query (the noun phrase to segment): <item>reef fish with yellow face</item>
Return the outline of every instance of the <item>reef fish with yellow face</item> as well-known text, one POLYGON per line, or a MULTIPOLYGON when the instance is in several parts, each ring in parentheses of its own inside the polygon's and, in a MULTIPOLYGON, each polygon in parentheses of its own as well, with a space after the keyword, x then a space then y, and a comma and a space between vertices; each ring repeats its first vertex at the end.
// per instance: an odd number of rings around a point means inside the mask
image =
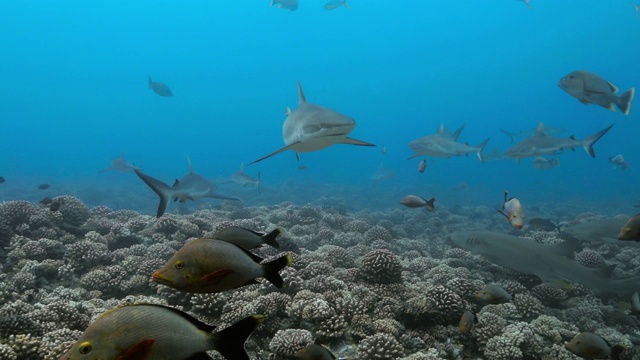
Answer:
POLYGON ((629 219, 623 226, 618 234, 617 239, 619 240, 630 241, 628 240, 640 241, 640 214, 629 219))
POLYGON ((246 285, 257 284, 256 278, 263 277, 277 287, 282 288, 285 284, 278 272, 292 263, 292 255, 284 255, 274 260, 262 264, 263 259, 235 244, 221 240, 214 239, 200 238, 187 243, 160 269, 153 273, 153 281, 190 293, 211 293, 238 288, 246 285))
POLYGON ((496 210, 500 213, 505 216, 514 228, 518 229, 522 229, 524 222, 524 215, 522 207, 520 202, 517 198, 513 197, 508 200, 508 191, 504 190, 504 202, 501 210, 496 210))
POLYGON ((107 311, 90 324, 77 341, 60 360, 163 360, 210 359, 206 351, 215 350, 221 353, 227 360, 250 360, 243 345, 253 331, 262 323, 264 316, 260 315, 249 316, 240 320, 224 330, 215 332, 216 327, 202 322, 179 310, 164 306, 149 304, 138 304, 119 307, 107 311))

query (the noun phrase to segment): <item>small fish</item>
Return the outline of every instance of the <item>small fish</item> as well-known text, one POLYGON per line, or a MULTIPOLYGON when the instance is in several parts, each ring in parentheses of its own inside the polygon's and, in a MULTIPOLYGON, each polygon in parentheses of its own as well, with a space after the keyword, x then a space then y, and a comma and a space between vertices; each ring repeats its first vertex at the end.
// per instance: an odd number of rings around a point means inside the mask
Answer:
POLYGON ((347 4, 347 0, 329 0, 326 4, 325 2, 324 9, 327 10, 333 10, 343 5, 348 9, 351 9, 348 3, 347 4))
POLYGON ((387 153, 387 149, 386 146, 382 146, 381 151, 381 152, 383 155, 387 153))
POLYGON ((512 296, 508 292, 502 288, 496 285, 487 285, 479 291, 476 295, 476 299, 483 303, 490 304, 499 304, 508 302, 512 300, 512 296))
POLYGON ((212 237, 215 239, 221 240, 235 244, 247 250, 256 249, 261 247, 264 245, 269 245, 275 248, 279 248, 280 246, 276 240, 277 236, 284 232, 284 229, 278 228, 268 233, 262 233, 236 226, 231 226, 220 230, 212 237))
POLYGON ((640 298, 638 293, 637 291, 633 293, 631 300, 631 314, 635 315, 639 315, 640 313, 640 298))
POLYGON ((591 332, 581 332, 564 344, 565 348, 572 353, 586 359, 620 359, 620 355, 626 349, 620 345, 612 346, 607 340, 596 334, 591 332))
POLYGON ((399 203, 403 205, 412 208, 424 207, 430 212, 434 210, 435 208, 434 202, 437 200, 434 196, 429 200, 416 195, 406 195, 399 203))
POLYGON ((392 170, 383 166, 383 163, 381 163, 380 166, 377 171, 372 174, 370 178, 372 182, 377 183, 387 181, 396 177, 396 173, 392 170))
POLYGON ((594 104, 607 108, 608 110, 615 111, 614 104, 621 110, 624 115, 628 115, 634 95, 635 88, 630 89, 621 95, 617 96, 618 88, 600 76, 592 72, 584 71, 580 70, 569 73, 559 81, 558 86, 572 96, 576 98, 585 105, 594 104))
POLYGON ((309 344, 295 353, 293 357, 294 359, 303 360, 335 360, 336 358, 329 350, 317 342, 309 344))
POLYGON ((171 91, 167 85, 161 82, 153 82, 150 76, 148 78, 148 84, 149 88, 153 90, 157 95, 165 97, 173 96, 172 92, 171 91))
POLYGON ((263 259, 236 245, 222 240, 200 238, 188 242, 160 269, 153 273, 153 281, 190 293, 210 293, 233 289, 252 284, 257 284, 256 278, 263 277, 277 287, 282 288, 285 284, 278 272, 291 264, 292 256, 287 254, 266 263, 262 263, 263 259))
POLYGON ((557 225, 555 224, 551 221, 547 219, 541 218, 533 218, 528 221, 528 224, 533 228, 538 230, 549 231, 553 231, 557 229, 557 225))
POLYGON ((60 360, 84 360, 103 359, 108 360, 167 359, 209 359, 207 351, 216 350, 227 360, 250 360, 244 348, 244 343, 253 332, 264 320, 264 315, 254 315, 243 318, 225 329, 214 332, 217 327, 202 322, 188 314, 174 308, 159 305, 145 304, 119 306, 105 312, 92 322, 66 354, 60 360))
POLYGON ((526 6, 527 4, 527 7, 531 9, 533 8, 531 4, 530 5, 530 0, 518 0, 524 3, 526 6))
POLYGON ((427 163, 426 159, 422 159, 418 165, 418 171, 423 174, 427 167, 427 163))
POLYGON ((462 315, 458 325, 459 331, 462 334, 466 334, 470 332, 473 326, 474 322, 478 322, 476 316, 472 310, 465 310, 465 311, 462 315))
POLYGON ((556 168, 560 166, 560 164, 559 159, 555 158, 551 159, 547 159, 541 156, 537 156, 537 157, 533 159, 533 167, 537 169, 547 169, 556 168))
POLYGON ((623 156, 620 154, 617 155, 609 158, 609 162, 617 166, 620 166, 623 170, 628 168, 628 164, 625 160, 623 156))
POLYGON ((453 187, 452 186, 452 191, 456 192, 460 191, 465 190, 468 188, 468 184, 466 182, 462 182, 460 183, 459 183, 453 187))
POLYGON ((640 213, 631 218, 624 224, 619 233, 617 239, 626 241, 633 240, 639 243, 640 239, 640 213))
POLYGON ((506 217, 513 227, 520 230, 523 226, 524 215, 520 201, 514 197, 507 199, 508 195, 508 191, 504 190, 504 202, 501 210, 496 210, 500 213, 506 217))
POLYGON ((233 182, 244 186, 251 185, 255 185, 260 194, 260 186, 261 176, 259 171, 257 175, 257 179, 252 177, 245 172, 243 163, 241 163, 239 170, 232 174, 231 179, 233 182))
POLYGON ((270 6, 272 6, 278 4, 278 8, 283 9, 287 9, 291 11, 293 11, 297 10, 298 6, 298 0, 271 0, 270 6))
POLYGON ((6 180, 4 177, 0 176, 0 184, 5 182, 6 180))
POLYGON ((43 190, 45 190, 51 187, 50 185, 45 183, 46 184, 42 184, 38 186, 38 189, 43 190))
POLYGON ((53 201, 54 200, 50 197, 45 197, 38 202, 42 205, 50 205, 53 201))

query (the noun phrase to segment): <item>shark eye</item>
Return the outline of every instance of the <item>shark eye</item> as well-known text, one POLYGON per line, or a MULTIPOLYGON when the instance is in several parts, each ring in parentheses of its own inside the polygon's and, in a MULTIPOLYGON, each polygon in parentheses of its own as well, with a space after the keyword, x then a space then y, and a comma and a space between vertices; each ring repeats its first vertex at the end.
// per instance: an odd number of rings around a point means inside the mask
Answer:
POLYGON ((80 344, 79 349, 78 348, 79 353, 84 355, 89 353, 92 349, 91 343, 89 342, 84 342, 80 344))
POLYGON ((174 266, 176 269, 180 270, 184 268, 184 262, 182 261, 177 261, 174 266))

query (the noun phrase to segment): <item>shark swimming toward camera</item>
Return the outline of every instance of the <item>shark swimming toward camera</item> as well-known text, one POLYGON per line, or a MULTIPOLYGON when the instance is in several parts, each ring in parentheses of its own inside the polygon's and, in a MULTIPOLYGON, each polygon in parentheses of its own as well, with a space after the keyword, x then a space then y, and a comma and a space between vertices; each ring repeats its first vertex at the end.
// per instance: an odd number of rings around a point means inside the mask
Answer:
POLYGON ((436 134, 424 136, 412 141, 407 145, 415 152, 407 159, 411 159, 420 156, 447 157, 465 155, 472 153, 476 153, 479 159, 484 162, 482 152, 490 138, 488 138, 482 143, 475 147, 457 142, 457 140, 464 127, 464 125, 452 134, 445 129, 443 124, 441 124, 436 134))
POLYGON ((462 231, 453 233, 450 238, 457 246, 467 250, 474 254, 482 256, 493 263, 521 273, 535 275, 545 282, 552 284, 567 282, 580 284, 599 294, 608 293, 616 293, 622 295, 630 295, 640 287, 640 277, 636 277, 624 279, 611 279, 614 268, 609 266, 601 269, 590 269, 564 256, 572 256, 574 251, 581 249, 579 242, 569 240, 557 245, 545 245, 530 240, 495 232, 485 231, 462 231))
POLYGON ((137 175, 146 184, 159 196, 160 200, 157 211, 157 218, 161 217, 166 211, 170 199, 182 203, 188 200, 196 200, 204 198, 213 198, 239 201, 239 198, 220 195, 215 193, 216 185, 208 180, 204 177, 194 172, 190 159, 187 158, 189 166, 189 173, 180 179, 176 179, 174 183, 171 187, 161 181, 143 173, 139 170, 134 170, 137 175))
POLYGON ((370 143, 348 137, 349 133, 353 130, 356 124, 352 118, 325 107, 309 103, 306 100, 300 82, 298 82, 298 89, 299 105, 296 109, 292 111, 287 107, 286 116, 283 126, 283 137, 285 146, 278 150, 254 161, 248 164, 249 165, 256 163, 287 150, 293 150, 296 154, 298 161, 300 152, 311 152, 323 149, 335 144, 348 144, 362 146, 376 146, 370 143))
POLYGON ((261 176, 258 172, 257 179, 250 176, 244 171, 244 165, 242 162, 239 170, 232 174, 231 179, 233 182, 244 186, 251 185, 255 185, 260 193, 260 186, 261 176))
POLYGON ((568 138, 563 138, 551 136, 545 132, 544 123, 540 122, 538 125, 534 134, 529 137, 524 139, 510 147, 504 153, 511 158, 517 159, 547 155, 557 154, 567 149, 573 150, 577 147, 582 147, 588 155, 595 158, 594 144, 612 128, 613 124, 602 130, 582 140, 577 140, 573 135, 568 138))

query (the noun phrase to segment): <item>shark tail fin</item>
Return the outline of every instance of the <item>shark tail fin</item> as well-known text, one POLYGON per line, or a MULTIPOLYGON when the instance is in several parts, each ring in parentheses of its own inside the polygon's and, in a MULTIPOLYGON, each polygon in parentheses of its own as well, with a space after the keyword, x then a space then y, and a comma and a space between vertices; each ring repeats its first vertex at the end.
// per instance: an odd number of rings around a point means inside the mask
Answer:
POLYGON ((343 3, 345 7, 345 8, 350 9, 352 8, 350 6, 347 2, 347 0, 344 0, 343 3))
POLYGON ((582 145, 584 149, 591 157, 595 158, 596 156, 595 152, 593 148, 593 145, 612 128, 614 124, 613 124, 608 127, 595 134, 590 136, 587 138, 583 140, 582 145))
POLYGON ((483 159, 482 153, 487 144, 490 139, 490 137, 483 142, 477 146, 478 150, 477 149, 476 153, 478 157, 481 162, 484 162, 484 157, 483 159))
POLYGON ((262 264, 264 271, 263 277, 274 285, 278 288, 284 288, 284 281, 278 272, 290 265, 292 264, 293 258, 291 254, 288 254, 283 256, 269 262, 262 264))
MULTIPOLYGON (((264 320, 264 315, 253 315, 244 318, 233 324, 229 327, 213 335, 213 340, 215 345, 214 349, 222 354, 224 358, 229 359, 248 360, 250 359, 244 348, 245 343, 253 332, 261 325, 264 320)), ((202 358, 207 355, 203 354, 202 358)))
POLYGON ((167 208, 169 201, 171 197, 172 189, 166 184, 148 175, 147 175, 136 169, 134 171, 142 181, 146 184, 159 196, 160 200, 157 210, 157 218, 161 217, 165 212, 167 208))
POLYGON ((503 129, 501 129, 499 130, 510 138, 511 143, 514 143, 515 141, 515 137, 518 135, 516 134, 503 129))
POLYGON ((280 234, 284 232, 284 228, 279 227, 274 230, 262 236, 263 242, 275 248, 279 248, 280 246, 276 239, 280 234))
POLYGON ((634 98, 635 88, 631 88, 626 92, 621 95, 618 99, 617 104, 618 107, 624 115, 628 115, 630 110, 630 106, 633 99, 634 98))

